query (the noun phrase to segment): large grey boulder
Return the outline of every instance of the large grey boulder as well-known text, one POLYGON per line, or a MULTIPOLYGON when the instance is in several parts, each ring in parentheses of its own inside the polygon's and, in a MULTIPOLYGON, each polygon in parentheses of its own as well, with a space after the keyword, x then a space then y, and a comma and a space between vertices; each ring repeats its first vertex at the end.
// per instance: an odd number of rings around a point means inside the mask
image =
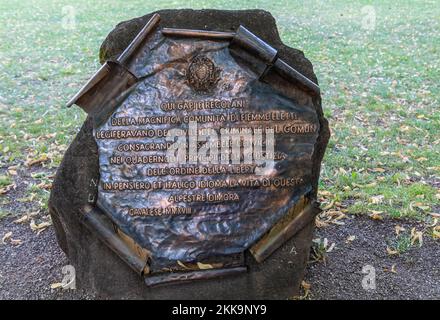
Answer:
MULTIPOLYGON (((151 288, 147 288, 140 277, 135 274, 128 266, 80 222, 80 209, 96 200, 99 176, 98 150, 93 134, 93 120, 89 117, 69 147, 57 172, 49 202, 49 209, 60 246, 76 269, 77 285, 88 290, 99 298, 177 299, 285 299, 298 294, 300 285, 308 259, 309 251, 314 228, 314 221, 304 228, 287 242, 263 263, 258 263, 247 253, 246 260, 249 270, 246 274, 209 280, 151 288)), ((163 10, 158 12, 161 17, 161 25, 168 27, 225 31, 236 30, 239 25, 243 25, 278 50, 281 57, 293 67, 313 81, 318 83, 311 64, 300 51, 286 46, 281 42, 274 19, 269 13, 261 10, 233 11, 213 10, 163 10)), ((101 46, 100 61, 116 58, 127 46, 154 13, 120 23, 107 37, 101 46)), ((315 97, 312 101, 319 119, 320 128, 313 158, 312 197, 316 197, 320 167, 329 136, 328 124, 323 116, 320 97, 315 97)))

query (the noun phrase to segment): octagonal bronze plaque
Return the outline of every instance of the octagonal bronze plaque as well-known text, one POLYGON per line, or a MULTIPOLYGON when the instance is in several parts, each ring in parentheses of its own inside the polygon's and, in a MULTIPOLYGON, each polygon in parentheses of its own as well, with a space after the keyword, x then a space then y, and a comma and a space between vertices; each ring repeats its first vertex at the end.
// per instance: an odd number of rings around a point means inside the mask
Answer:
POLYGON ((98 206, 108 215, 119 230, 147 253, 151 272, 179 269, 184 270, 195 264, 198 269, 214 269, 243 264, 242 254, 266 234, 311 190, 312 158, 319 131, 318 117, 309 94, 296 94, 294 99, 282 87, 261 80, 262 74, 245 60, 231 55, 230 40, 187 37, 168 37, 157 31, 129 64, 130 77, 136 77, 136 83, 104 106, 112 105, 110 115, 96 126, 94 133, 99 153, 100 181, 98 191, 98 206))

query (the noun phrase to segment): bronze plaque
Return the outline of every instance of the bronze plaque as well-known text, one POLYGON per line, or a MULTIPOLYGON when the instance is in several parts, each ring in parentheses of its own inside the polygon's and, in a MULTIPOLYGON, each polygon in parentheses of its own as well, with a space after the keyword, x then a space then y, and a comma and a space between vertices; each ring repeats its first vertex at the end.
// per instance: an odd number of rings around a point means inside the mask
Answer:
MULTIPOLYGON (((110 111, 103 121, 98 121, 94 133, 99 153, 100 180, 98 190, 98 205, 111 219, 120 231, 148 253, 150 272, 190 268, 194 264, 200 269, 212 269, 243 265, 242 254, 266 234, 312 189, 312 158, 319 131, 318 117, 310 93, 289 95, 289 80, 283 80, 243 58, 231 49, 229 36, 211 38, 204 36, 174 37, 158 31, 151 35, 133 59, 126 63, 127 70, 139 81, 102 107, 110 111), (270 76, 278 80, 278 86, 271 83, 270 76)), ((272 61, 263 61, 269 67, 277 65, 272 61)), ((276 59, 276 52, 269 58, 276 59)), ((281 63, 280 68, 287 67, 281 63)))

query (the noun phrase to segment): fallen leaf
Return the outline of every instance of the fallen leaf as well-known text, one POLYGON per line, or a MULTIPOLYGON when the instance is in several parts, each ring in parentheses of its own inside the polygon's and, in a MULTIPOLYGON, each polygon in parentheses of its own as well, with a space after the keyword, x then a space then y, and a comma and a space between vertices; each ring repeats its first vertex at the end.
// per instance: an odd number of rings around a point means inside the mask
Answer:
POLYGON ((191 269, 188 267, 183 263, 179 260, 177 260, 177 264, 183 268, 186 269, 191 269))
POLYGON ((23 242, 22 240, 10 238, 10 240, 11 244, 16 245, 18 246, 22 244, 23 242))
POLYGON ((396 267, 396 266, 397 265, 393 264, 390 269, 386 268, 384 270, 385 272, 389 272, 397 274, 396 267))
POLYGON ((10 237, 11 239, 12 233, 13 232, 8 232, 3 236, 2 241, 3 242, 1 243, 6 244, 6 239, 7 241, 10 237))
POLYGON ((348 236, 346 240, 346 244, 347 243, 353 242, 356 238, 356 236, 352 235, 350 236, 348 236))
POLYGON ((204 270, 209 269, 213 269, 213 266, 210 264, 206 264, 199 262, 197 262, 197 264, 198 268, 204 270))
POLYGON ((424 211, 428 211, 430 208, 430 207, 420 202, 417 202, 412 205, 424 211))
POLYGON ((371 219, 376 220, 383 220, 383 217, 380 215, 384 212, 382 211, 380 211, 370 210, 371 214, 369 216, 371 219))
POLYGON ((388 254, 390 255, 394 255, 398 254, 398 251, 390 248, 391 247, 386 246, 388 247, 386 249, 388 254))
POLYGON ((321 209, 324 211, 329 210, 332 206, 333 208, 333 206, 335 202, 333 199, 332 201, 321 209))
POLYGON ((411 230, 411 245, 414 245, 416 241, 417 242, 419 243, 419 247, 421 247, 423 244, 423 232, 421 231, 416 231, 415 227, 414 229, 413 227, 411 230))
POLYGON ((383 201, 384 197, 383 195, 376 195, 378 196, 374 196, 369 199, 372 204, 379 204, 383 201))
POLYGON ((396 265, 394 263, 391 268, 390 272, 395 273, 397 273, 396 269, 396 265))
POLYGON ((433 228, 433 235, 434 239, 440 239, 440 226, 437 226, 433 228))
POLYGON ((40 158, 27 160, 25 163, 28 167, 45 162, 49 160, 50 159, 46 156, 48 155, 42 155, 40 158))
POLYGON ((399 225, 396 225, 395 228, 396 235, 399 235, 400 233, 401 232, 407 230, 399 225))
POLYGON ((375 182, 371 182, 373 183, 366 184, 365 187, 373 187, 377 185, 377 183, 375 182))
POLYGON ((52 283, 50 286, 51 289, 55 289, 62 288, 63 286, 63 284, 58 282, 59 283, 52 283))
POLYGON ((324 197, 328 197, 332 196, 332 193, 328 191, 324 190, 319 190, 318 193, 319 195, 324 197))
POLYGON ((29 220, 31 218, 26 214, 21 217, 13 221, 15 223, 23 223, 29 220))
POLYGON ((311 284, 310 284, 303 280, 301 284, 301 285, 304 290, 304 295, 298 298, 301 300, 304 300, 305 299, 309 296, 311 287, 311 284))
POLYGON ((51 225, 51 222, 43 222, 39 224, 37 224, 36 225, 35 220, 32 219, 30 226, 33 231, 37 231, 43 229, 44 229, 51 225))
POLYGON ((15 188, 15 184, 12 184, 8 185, 4 187, 0 188, 0 195, 3 194, 5 194, 11 190, 15 188))
POLYGON ((301 284, 301 285, 303 288, 303 289, 307 291, 311 289, 311 284, 310 284, 303 280, 301 284))
POLYGON ((48 228, 45 228, 47 227, 43 228, 42 228, 38 230, 36 234, 37 236, 48 228))
POLYGON ((326 249, 326 252, 329 253, 335 248, 335 243, 332 243, 328 249, 326 249))
POLYGON ((46 183, 42 182, 36 186, 39 187, 37 188, 48 190, 52 189, 52 183, 46 183))
POLYGON ((321 228, 329 226, 329 224, 323 221, 318 217, 315 220, 315 225, 317 228, 321 228))
POLYGON ((438 218, 434 218, 433 221, 429 226, 430 227, 435 227, 436 226, 438 222, 438 218))

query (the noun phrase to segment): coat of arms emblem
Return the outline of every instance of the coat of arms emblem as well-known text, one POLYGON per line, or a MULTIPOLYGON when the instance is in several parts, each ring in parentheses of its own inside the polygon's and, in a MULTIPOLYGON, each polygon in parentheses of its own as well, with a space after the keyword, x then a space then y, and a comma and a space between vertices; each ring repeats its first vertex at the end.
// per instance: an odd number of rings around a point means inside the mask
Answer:
POLYGON ((215 66, 212 60, 202 55, 198 55, 192 59, 188 67, 186 75, 189 86, 195 91, 200 92, 206 92, 211 90, 219 80, 220 69, 215 66))

